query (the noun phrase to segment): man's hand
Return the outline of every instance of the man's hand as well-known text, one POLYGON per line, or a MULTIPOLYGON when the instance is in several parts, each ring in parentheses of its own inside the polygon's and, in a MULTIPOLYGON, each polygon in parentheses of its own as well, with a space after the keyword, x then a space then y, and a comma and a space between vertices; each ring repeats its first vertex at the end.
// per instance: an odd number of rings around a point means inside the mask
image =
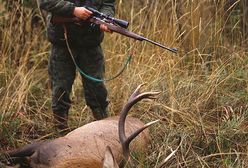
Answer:
MULTIPOLYGON (((84 7, 75 7, 73 14, 78 18, 83 20, 87 20, 93 13, 89 10, 84 7)), ((101 31, 112 33, 112 31, 108 29, 108 27, 106 25, 102 24, 100 26, 101 31)))
POLYGON ((93 13, 84 7, 75 7, 73 12, 74 16, 75 16, 80 19, 85 20, 87 20, 92 14, 93 13))
POLYGON ((111 33, 113 32, 109 29, 108 28, 106 25, 102 24, 101 23, 100 28, 101 30, 107 32, 111 33))

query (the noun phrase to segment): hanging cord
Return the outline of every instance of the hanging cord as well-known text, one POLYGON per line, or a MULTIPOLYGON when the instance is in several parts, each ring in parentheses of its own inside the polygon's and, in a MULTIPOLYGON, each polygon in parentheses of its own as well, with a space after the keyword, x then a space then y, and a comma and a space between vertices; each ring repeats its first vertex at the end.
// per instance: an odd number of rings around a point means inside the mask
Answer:
POLYGON ((132 56, 130 54, 127 58, 125 63, 123 67, 115 76, 105 79, 101 79, 93 77, 87 74, 83 71, 80 68, 77 64, 70 47, 69 44, 67 34, 67 30, 65 25, 63 25, 64 29, 64 35, 67 47, 73 62, 77 70, 86 78, 93 81, 98 82, 103 82, 110 81, 116 78, 121 75, 126 68, 128 64, 131 60, 132 56))

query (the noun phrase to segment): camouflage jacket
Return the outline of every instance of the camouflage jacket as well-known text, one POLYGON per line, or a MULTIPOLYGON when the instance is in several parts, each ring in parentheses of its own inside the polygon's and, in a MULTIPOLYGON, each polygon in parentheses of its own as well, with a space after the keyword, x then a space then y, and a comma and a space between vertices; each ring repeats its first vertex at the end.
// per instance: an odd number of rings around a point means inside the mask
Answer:
MULTIPOLYGON (((48 12, 49 12, 48 19, 47 33, 48 39, 51 43, 65 45, 64 30, 62 24, 55 24, 50 22, 51 15, 57 15, 69 17, 72 17, 74 8, 77 7, 86 5, 86 0, 39 0, 40 8, 48 12)), ((95 46, 99 45, 103 39, 103 32, 100 31, 99 26, 92 27, 89 22, 85 22, 79 25, 74 23, 70 23, 66 24, 67 30, 67 34, 69 42, 71 46, 83 46, 81 47, 95 46)), ((115 0, 87 0, 90 1, 90 6, 96 9, 105 14, 112 16, 114 15, 115 7, 115 0)))

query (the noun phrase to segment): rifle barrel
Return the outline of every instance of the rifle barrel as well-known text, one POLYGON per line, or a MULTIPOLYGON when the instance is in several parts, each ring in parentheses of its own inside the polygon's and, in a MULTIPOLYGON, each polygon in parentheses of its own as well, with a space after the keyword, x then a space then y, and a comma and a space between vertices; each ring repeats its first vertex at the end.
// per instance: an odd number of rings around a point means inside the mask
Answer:
POLYGON ((144 38, 141 39, 148 42, 149 42, 160 47, 170 51, 174 53, 177 53, 178 50, 175 48, 170 48, 163 45, 157 42, 156 42, 144 37, 144 38))

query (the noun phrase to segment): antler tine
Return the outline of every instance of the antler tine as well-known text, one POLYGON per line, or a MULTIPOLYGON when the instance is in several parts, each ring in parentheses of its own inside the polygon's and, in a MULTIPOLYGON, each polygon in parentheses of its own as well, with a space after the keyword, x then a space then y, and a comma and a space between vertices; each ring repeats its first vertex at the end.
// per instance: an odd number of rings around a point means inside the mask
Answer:
POLYGON ((145 83, 141 84, 140 84, 131 95, 128 101, 128 103, 132 103, 130 102, 136 103, 142 99, 146 98, 151 99, 155 99, 157 98, 152 96, 154 96, 160 93, 161 92, 146 92, 141 94, 140 92, 140 88, 145 85, 147 84, 145 83))
POLYGON ((146 84, 147 83, 142 83, 144 84, 140 84, 131 95, 128 101, 130 101, 138 95, 140 94, 140 88, 146 84))
POLYGON ((158 122, 160 122, 160 120, 154 120, 156 121, 152 121, 144 125, 144 126, 137 130, 128 137, 124 143, 124 145, 123 145, 125 150, 123 150, 123 154, 126 160, 127 158, 128 160, 129 154, 129 146, 132 140, 133 140, 143 131, 147 128, 154 124, 158 122))
POLYGON ((129 145, 132 140, 140 133, 149 126, 149 125, 145 127, 138 130, 134 133, 128 138, 126 137, 125 130, 125 122, 128 112, 134 104, 135 104, 139 101, 146 98, 150 99, 154 99, 157 97, 154 97, 160 93, 161 92, 147 92, 140 94, 139 89, 140 91, 141 86, 145 85, 143 83, 136 88, 134 92, 130 97, 127 103, 123 108, 120 115, 119 122, 118 130, 119 134, 119 138, 122 145, 123 152, 126 159, 128 158, 129 154, 129 145), (129 140, 127 142, 127 139, 131 139, 129 140))
POLYGON ((149 99, 156 99, 157 97, 155 96, 161 93, 159 92, 145 92, 143 93, 138 95, 134 98, 132 103, 134 104, 141 100, 146 98, 149 99))

